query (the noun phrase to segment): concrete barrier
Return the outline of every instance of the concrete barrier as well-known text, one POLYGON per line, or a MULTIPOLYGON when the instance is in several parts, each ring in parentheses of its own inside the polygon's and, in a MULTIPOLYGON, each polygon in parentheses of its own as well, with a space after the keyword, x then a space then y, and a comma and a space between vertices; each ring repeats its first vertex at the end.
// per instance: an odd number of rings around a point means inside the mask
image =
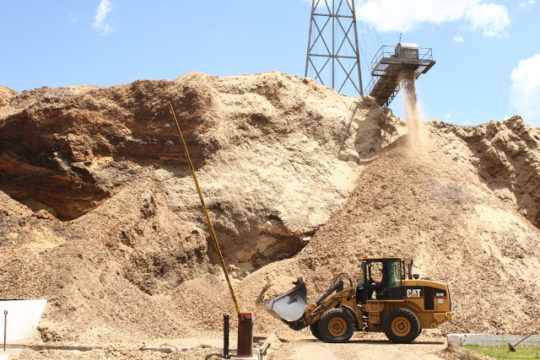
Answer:
MULTIPOLYGON (((467 345, 474 345, 486 347, 495 346, 505 346, 509 343, 514 344, 528 335, 503 335, 481 334, 447 334, 448 343, 450 344, 462 346, 467 345)), ((533 335, 521 343, 520 346, 540 346, 540 335, 533 335)))
POLYGON ((3 343, 4 337, 4 327, 6 324, 6 342, 11 342, 25 339, 31 337, 33 333, 36 329, 47 302, 46 300, 0 300, 0 344, 3 343))

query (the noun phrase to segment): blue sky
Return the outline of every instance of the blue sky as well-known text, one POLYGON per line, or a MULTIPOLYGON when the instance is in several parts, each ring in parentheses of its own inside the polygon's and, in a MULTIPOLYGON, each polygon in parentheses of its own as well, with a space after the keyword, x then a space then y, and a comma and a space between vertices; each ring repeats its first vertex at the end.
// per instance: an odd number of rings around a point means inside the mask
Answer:
MULTIPOLYGON (((16 1, 0 0, 0 30, 3 36, 0 64, 0 84, 20 91, 43 86, 52 87, 85 84, 105 86, 131 82, 138 79, 174 79, 188 72, 197 71, 220 76, 276 71, 302 76, 304 72, 311 2, 307 0, 239 0, 173 1, 86 0, 16 1)), ((540 125, 540 5, 534 0, 357 0, 357 8, 360 51, 364 85, 370 81, 368 63, 381 45, 396 45, 401 32, 403 41, 417 43, 422 47, 431 47, 437 64, 416 83, 424 117, 465 125, 474 125, 520 113, 529 124, 540 125)), ((391 107, 399 115, 403 115, 402 103, 398 98, 391 107)))

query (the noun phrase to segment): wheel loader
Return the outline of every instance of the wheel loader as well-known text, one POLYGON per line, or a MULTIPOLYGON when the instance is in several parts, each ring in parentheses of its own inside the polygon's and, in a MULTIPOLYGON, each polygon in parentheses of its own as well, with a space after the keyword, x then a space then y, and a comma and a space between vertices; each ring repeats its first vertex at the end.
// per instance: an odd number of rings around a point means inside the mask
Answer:
POLYGON ((356 285, 348 274, 344 273, 337 276, 328 290, 313 304, 306 304, 307 292, 303 277, 294 282, 295 287, 266 303, 270 311, 294 330, 300 330, 309 326, 312 333, 317 339, 327 342, 347 342, 355 331, 384 332, 390 341, 397 343, 410 343, 426 328, 434 328, 452 319, 450 291, 446 285, 439 282, 419 279, 418 274, 412 274, 412 260, 408 265, 408 278, 406 279, 405 262, 399 258, 364 258, 361 263, 359 279, 356 285), (375 278, 378 274, 380 282, 375 278))

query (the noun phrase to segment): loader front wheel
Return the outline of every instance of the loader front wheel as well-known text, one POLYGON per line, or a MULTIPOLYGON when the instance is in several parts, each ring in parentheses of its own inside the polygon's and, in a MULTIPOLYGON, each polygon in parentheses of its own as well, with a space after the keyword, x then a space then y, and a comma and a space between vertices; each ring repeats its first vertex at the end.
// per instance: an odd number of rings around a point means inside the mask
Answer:
POLYGON ((385 319, 383 325, 384 331, 389 340, 395 343, 410 343, 419 335, 421 330, 419 321, 416 315, 410 310, 404 308, 400 308, 391 312, 385 319))
POLYGON ((353 324, 353 320, 347 311, 338 308, 334 308, 327 311, 323 314, 318 322, 319 323, 318 330, 322 340, 326 342, 334 343, 347 342, 353 334, 354 329, 353 324))
POLYGON ((314 337, 320 340, 322 340, 319 330, 319 321, 318 321, 311 324, 310 327, 311 332, 314 337))

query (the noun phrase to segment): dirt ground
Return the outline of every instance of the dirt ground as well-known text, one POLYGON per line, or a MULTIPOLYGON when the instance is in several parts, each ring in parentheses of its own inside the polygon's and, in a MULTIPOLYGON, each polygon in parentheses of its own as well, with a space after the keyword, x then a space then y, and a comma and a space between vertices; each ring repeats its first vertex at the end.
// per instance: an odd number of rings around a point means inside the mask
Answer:
MULTIPOLYGON (((311 336, 303 333, 299 333, 287 338, 273 338, 262 358, 270 360, 280 360, 285 359, 302 360, 325 359, 329 360, 356 359, 377 359, 386 358, 399 360, 416 359, 420 358, 429 360, 448 359, 456 358, 453 354, 445 351, 447 347, 446 338, 438 334, 427 333, 421 336, 412 345, 392 344, 381 334, 367 334, 355 335, 347 344, 331 344, 318 341, 311 336)), ((67 349, 61 350, 9 349, 12 360, 20 360, 24 359, 37 360, 54 358, 62 360, 113 359, 139 359, 143 360, 158 359, 168 360, 215 359, 222 359, 219 354, 222 350, 222 343, 221 334, 216 334, 212 337, 207 337, 171 340, 159 344, 155 342, 148 344, 114 344, 106 345, 99 349, 71 350, 67 349)), ((231 353, 234 354, 236 341, 233 335, 231 339, 231 353)), ((266 339, 256 339, 256 348, 259 349, 266 339)), ((73 348, 77 345, 69 345, 73 348)))
POLYGON ((439 334, 433 334, 428 332, 417 339, 414 344, 393 344, 389 342, 383 334, 358 334, 353 336, 349 343, 341 344, 333 344, 320 342, 309 336, 300 337, 299 336, 288 339, 281 339, 274 349, 267 354, 267 359, 293 359, 297 360, 320 359, 329 359, 333 360, 344 359, 379 359, 383 358, 404 360, 405 359, 426 359, 430 360, 441 359, 440 355, 447 347, 446 339, 439 334))

